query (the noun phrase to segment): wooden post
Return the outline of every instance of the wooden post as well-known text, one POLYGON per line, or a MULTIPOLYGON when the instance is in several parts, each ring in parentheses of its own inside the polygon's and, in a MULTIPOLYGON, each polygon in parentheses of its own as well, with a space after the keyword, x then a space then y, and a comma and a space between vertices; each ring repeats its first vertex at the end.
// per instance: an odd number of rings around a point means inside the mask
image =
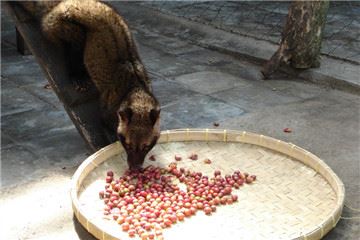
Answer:
POLYGON ((279 48, 271 58, 264 66, 262 72, 265 79, 269 78, 271 74, 275 72, 282 63, 290 64, 293 68, 300 69, 305 69, 313 67, 320 67, 320 54, 322 35, 326 19, 327 12, 329 5, 329 1, 318 0, 316 1, 294 1, 290 6, 286 23, 283 30, 281 42, 279 48))

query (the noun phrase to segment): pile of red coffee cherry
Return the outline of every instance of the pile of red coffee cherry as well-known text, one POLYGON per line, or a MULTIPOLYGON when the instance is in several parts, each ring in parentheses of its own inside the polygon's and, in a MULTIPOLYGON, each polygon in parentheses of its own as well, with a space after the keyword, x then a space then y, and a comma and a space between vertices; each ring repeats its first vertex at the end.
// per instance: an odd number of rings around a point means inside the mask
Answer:
POLYGON ((180 221, 184 221, 186 217, 190 217, 198 211, 203 211, 206 215, 210 215, 216 211, 217 206, 221 205, 232 204, 238 200, 238 196, 232 192, 233 188, 238 189, 245 183, 249 184, 256 180, 256 176, 241 172, 237 170, 230 174, 223 176, 219 170, 215 171, 213 177, 208 177, 200 172, 196 172, 188 169, 178 168, 176 162, 172 162, 167 168, 156 167, 151 165, 138 171, 126 171, 124 175, 119 178, 115 178, 112 171, 107 171, 105 190, 99 191, 99 196, 105 202, 104 214, 112 217, 131 238, 137 235, 143 240, 152 239, 163 239, 162 229, 168 228, 180 221))

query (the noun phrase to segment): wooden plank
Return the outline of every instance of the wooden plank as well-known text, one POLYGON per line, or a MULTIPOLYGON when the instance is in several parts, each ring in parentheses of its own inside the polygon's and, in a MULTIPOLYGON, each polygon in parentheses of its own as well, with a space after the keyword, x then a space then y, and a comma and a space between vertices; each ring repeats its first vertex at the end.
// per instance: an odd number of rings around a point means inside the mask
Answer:
POLYGON ((102 124, 101 115, 99 104, 99 96, 94 85, 91 82, 88 91, 84 92, 75 91, 74 80, 70 78, 69 71, 66 64, 64 53, 61 48, 56 47, 45 38, 42 34, 38 23, 21 8, 12 2, 6 2, 5 5, 10 14, 14 19, 16 26, 30 50, 43 70, 52 88, 55 92, 57 96, 64 105, 65 110, 83 138, 87 143, 91 150, 95 151, 111 143, 116 139, 115 134, 111 132, 102 124))
POLYGON ((16 34, 16 42, 17 50, 20 54, 25 55, 31 55, 31 51, 30 53, 29 49, 26 44, 23 38, 19 32, 17 28, 15 28, 16 34))

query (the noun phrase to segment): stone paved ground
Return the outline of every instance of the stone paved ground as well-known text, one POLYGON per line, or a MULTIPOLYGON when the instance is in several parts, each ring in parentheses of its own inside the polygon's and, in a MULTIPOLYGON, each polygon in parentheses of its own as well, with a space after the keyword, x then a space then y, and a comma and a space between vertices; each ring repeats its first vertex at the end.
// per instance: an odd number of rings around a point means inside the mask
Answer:
MULTIPOLYGON (((211 2, 197 1, 148 1, 141 4, 170 14, 206 24, 228 31, 269 41, 273 43, 278 43, 280 39, 282 30, 290 4, 286 1, 270 1, 265 4, 261 1, 215 1, 211 2)), ((322 49, 322 53, 331 56, 360 63, 360 6, 359 2, 353 1, 331 1, 327 18, 322 49)))
MULTIPOLYGON (((271 81, 262 81, 259 72, 260 66, 214 51, 209 50, 155 31, 140 19, 129 22, 137 41, 142 58, 153 79, 154 92, 162 104, 162 129, 192 127, 211 128, 215 120, 224 128, 252 131, 294 143, 314 153, 324 160, 338 175, 346 185, 346 205, 360 209, 360 128, 359 95, 321 87, 279 74, 271 81), (286 134, 282 131, 286 126, 293 129, 292 134, 286 134)), ((47 81, 32 56, 21 56, 16 52, 13 26, 9 18, 2 14, 1 67, 1 191, 0 206, 1 218, 0 226, 6 226, 0 232, 0 239, 92 239, 73 218, 68 191, 68 185, 71 177, 79 164, 90 154, 53 92, 43 88, 47 81), (15 210, 17 218, 10 217, 15 210)), ((340 239, 356 239, 360 238, 359 219, 341 219, 336 228, 323 239, 331 240, 340 239)), ((358 217, 359 213, 344 207, 343 217, 358 217)), ((123 3, 115 3, 120 9, 123 3)), ((125 12, 126 16, 135 13, 125 12)))

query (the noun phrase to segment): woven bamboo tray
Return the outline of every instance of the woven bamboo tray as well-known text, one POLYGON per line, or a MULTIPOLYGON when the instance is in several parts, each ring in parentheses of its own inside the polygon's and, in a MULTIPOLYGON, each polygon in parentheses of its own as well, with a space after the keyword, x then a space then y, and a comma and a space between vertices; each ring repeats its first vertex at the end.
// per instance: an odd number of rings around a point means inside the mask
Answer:
MULTIPOLYGON (((194 216, 163 231, 165 239, 271 239, 320 239, 336 225, 340 217, 344 202, 344 185, 334 172, 319 158, 298 146, 265 136, 252 133, 226 130, 191 129, 163 131, 159 141, 150 154, 155 154, 158 159, 154 162, 146 160, 144 165, 166 166, 173 161, 175 153, 183 156, 183 161, 177 162, 178 166, 200 171, 210 176, 215 169, 221 169, 224 174, 232 172, 237 169, 257 175, 257 179, 253 184, 244 186, 235 191, 239 197, 239 201, 235 204, 218 207, 217 211, 209 217, 200 211, 194 216), (186 158, 191 152, 196 152, 199 156, 199 161, 193 161, 186 158), (213 163, 205 165, 202 160, 209 157, 213 163)), ((104 218, 103 213, 103 203, 98 196, 98 192, 103 188, 106 171, 110 169, 114 171, 116 176, 121 176, 127 167, 126 156, 120 143, 114 143, 100 150, 86 159, 74 174, 71 186, 71 196, 74 213, 81 224, 98 239, 128 239, 127 235, 115 221, 104 218)))

